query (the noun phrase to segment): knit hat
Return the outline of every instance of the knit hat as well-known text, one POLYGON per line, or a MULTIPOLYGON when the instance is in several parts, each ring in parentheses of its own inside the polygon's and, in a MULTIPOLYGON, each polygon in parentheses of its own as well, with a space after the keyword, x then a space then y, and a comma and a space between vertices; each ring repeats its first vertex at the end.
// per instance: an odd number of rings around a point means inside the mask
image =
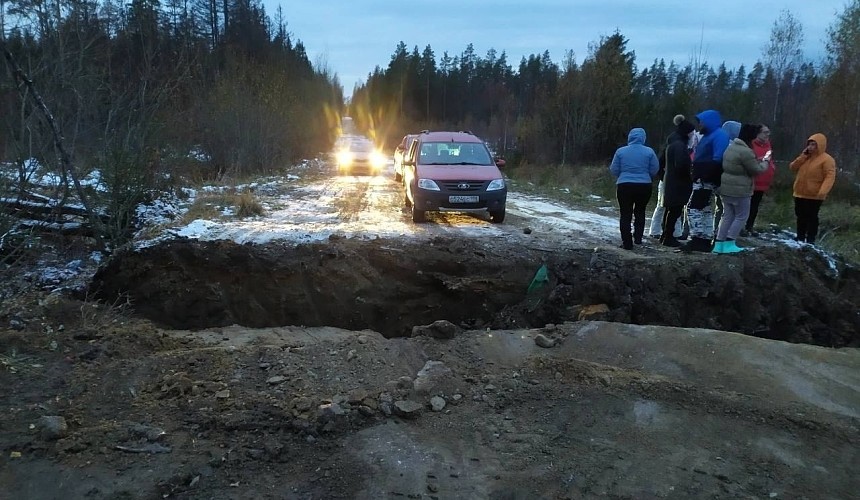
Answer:
POLYGON ((758 124, 743 124, 740 129, 739 133, 738 138, 746 143, 746 144, 751 146, 752 142, 757 136, 762 129, 762 125, 758 124))
POLYGON ((677 132, 681 135, 685 136, 692 132, 695 128, 691 122, 687 121, 684 115, 678 114, 673 118, 673 122, 676 127, 677 132))

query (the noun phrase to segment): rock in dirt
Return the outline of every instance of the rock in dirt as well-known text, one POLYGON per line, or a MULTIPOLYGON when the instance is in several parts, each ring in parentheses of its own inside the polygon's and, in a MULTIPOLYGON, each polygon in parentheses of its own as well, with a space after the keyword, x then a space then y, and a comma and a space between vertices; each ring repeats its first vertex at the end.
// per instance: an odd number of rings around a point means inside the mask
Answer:
POLYGON ((415 418, 420 414, 423 407, 422 405, 416 402, 408 400, 399 400, 394 403, 394 410, 395 414, 404 418, 415 418))
POLYGON ((588 305, 583 307, 578 314, 578 320, 583 321, 587 320, 594 321, 598 321, 607 320, 611 309, 605 304, 597 304, 593 305, 588 305))
POLYGON ((266 383, 270 385, 276 385, 280 384, 286 380, 286 377, 282 376, 274 376, 267 379, 266 383))
POLYGON ((330 420, 336 417, 341 416, 346 414, 346 410, 337 403, 332 403, 328 404, 324 404, 319 406, 319 413, 320 419, 325 421, 330 420))
POLYGON ((412 330, 412 336, 426 336, 438 339, 452 339, 463 332, 462 328, 446 320, 438 320, 429 325, 414 326, 412 330))
POLYGON ((446 406, 446 402, 444 398, 437 396, 435 396, 430 399, 431 410, 435 412, 439 412, 443 410, 446 406))
POLYGON ((441 361, 428 360, 418 373, 412 385, 413 390, 423 393, 428 393, 441 386, 445 378, 452 374, 451 370, 441 361))
POLYGON ((407 389, 412 386, 413 382, 412 378, 407 376, 400 376, 396 383, 396 386, 402 389, 407 389))
POLYGON ((537 334, 534 340, 536 345, 543 348, 553 348, 556 344, 556 340, 549 338, 542 334, 537 334))
POLYGON ((68 426, 64 417, 58 416, 41 416, 37 425, 43 438, 47 440, 55 440, 60 439, 66 436, 68 432, 68 426))
POLYGON ((159 441, 166 433, 162 428, 141 424, 133 424, 129 429, 130 436, 134 438, 141 438, 151 442, 159 441))

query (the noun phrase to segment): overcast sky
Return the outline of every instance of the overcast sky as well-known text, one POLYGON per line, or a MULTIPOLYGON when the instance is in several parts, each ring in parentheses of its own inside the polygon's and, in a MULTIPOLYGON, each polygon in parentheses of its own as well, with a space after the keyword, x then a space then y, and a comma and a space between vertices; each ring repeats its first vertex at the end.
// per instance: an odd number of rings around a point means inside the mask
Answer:
POLYGON ((685 65, 697 54, 715 67, 724 61, 731 70, 745 64, 748 71, 762 56, 762 48, 768 42, 773 24, 782 9, 788 9, 802 25, 804 36, 804 55, 817 63, 825 56, 826 30, 844 10, 846 0, 747 0, 662 1, 628 0, 412 0, 399 2, 374 0, 263 0, 268 15, 274 20, 278 5, 283 5, 283 15, 293 39, 303 41, 312 63, 322 62, 338 75, 348 97, 356 83, 363 82, 376 66, 386 68, 398 43, 403 40, 410 52, 416 46, 422 51, 429 43, 438 62, 446 50, 451 57, 461 54, 471 42, 477 55, 484 57, 489 49, 506 52, 509 64, 516 70, 521 58, 548 50, 552 61, 561 64, 567 50, 574 50, 578 64, 587 56, 589 44, 618 30, 628 39, 628 50, 635 51, 637 67, 642 70, 659 57, 685 65))

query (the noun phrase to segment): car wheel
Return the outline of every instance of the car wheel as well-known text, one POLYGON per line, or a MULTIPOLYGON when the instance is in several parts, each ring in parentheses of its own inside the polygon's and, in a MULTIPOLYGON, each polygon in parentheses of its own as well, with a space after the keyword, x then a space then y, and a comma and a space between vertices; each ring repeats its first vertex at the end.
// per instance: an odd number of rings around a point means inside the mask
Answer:
POLYGON ((492 211, 489 213, 491 222, 497 224, 504 222, 505 217, 506 213, 504 207, 502 210, 496 211, 492 211))
POLYGON ((412 220, 415 223, 421 223, 426 221, 426 212, 415 207, 417 206, 413 203, 411 208, 412 220))

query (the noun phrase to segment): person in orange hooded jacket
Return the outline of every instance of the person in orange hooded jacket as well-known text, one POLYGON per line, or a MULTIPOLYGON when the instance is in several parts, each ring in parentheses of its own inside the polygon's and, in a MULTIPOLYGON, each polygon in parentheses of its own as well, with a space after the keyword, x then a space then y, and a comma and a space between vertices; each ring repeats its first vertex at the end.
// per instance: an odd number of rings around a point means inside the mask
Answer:
POLYGON ((835 160, 826 152, 827 140, 823 134, 817 133, 809 137, 806 148, 790 165, 790 170, 796 174, 793 191, 797 224, 797 241, 814 244, 818 233, 820 207, 834 185, 836 172, 835 160))

